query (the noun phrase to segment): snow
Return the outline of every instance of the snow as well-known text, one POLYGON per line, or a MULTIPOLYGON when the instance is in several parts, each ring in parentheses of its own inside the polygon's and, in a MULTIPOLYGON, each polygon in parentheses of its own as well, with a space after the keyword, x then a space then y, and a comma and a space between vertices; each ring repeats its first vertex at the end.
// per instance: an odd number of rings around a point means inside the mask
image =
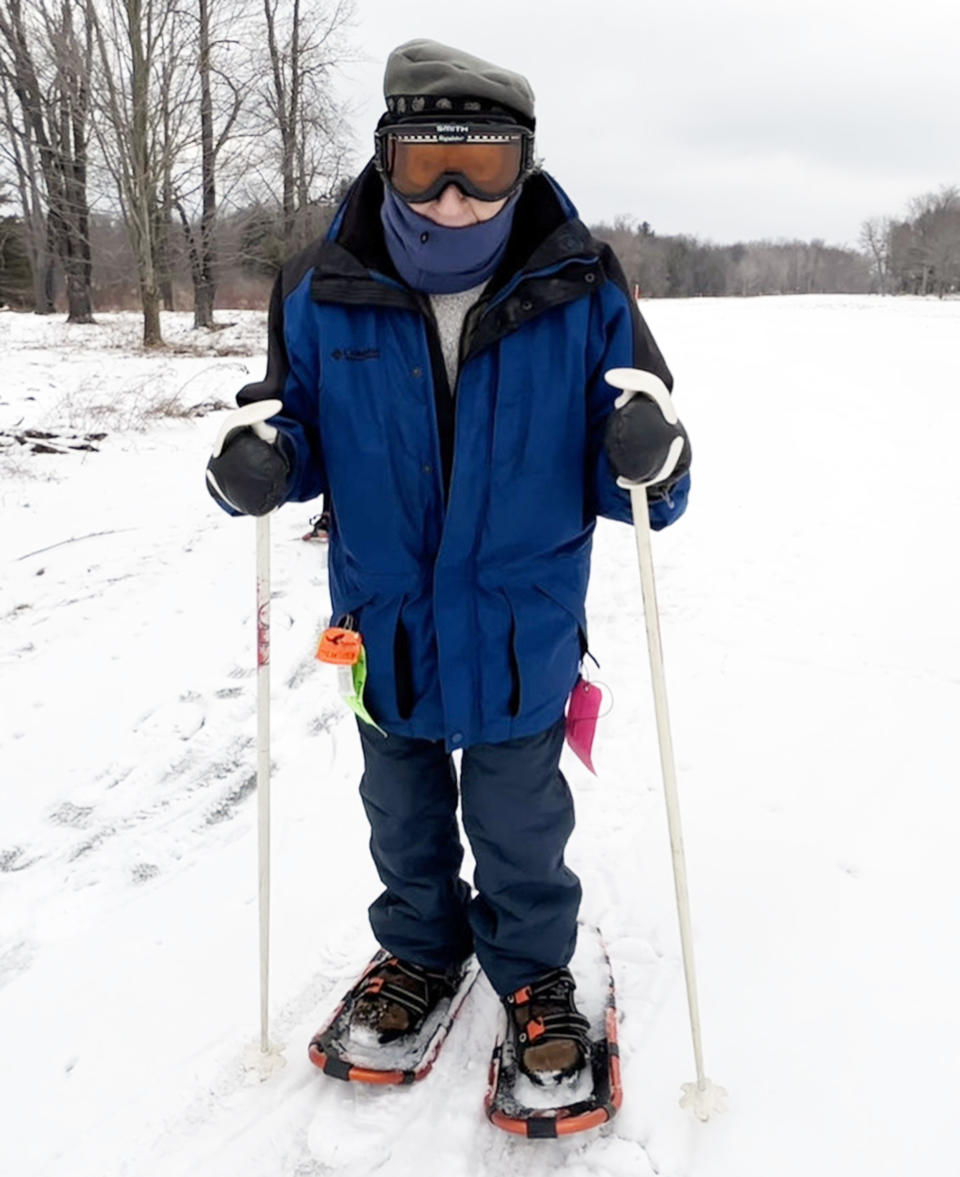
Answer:
POLYGON ((703 1124, 678 1106, 681 1085, 694 1077, 633 539, 625 526, 600 523, 588 609, 599 678, 609 689, 594 751, 598 778, 567 756, 579 823, 567 856, 584 881, 583 919, 603 927, 617 980, 625 1098, 620 1115, 604 1129, 558 1142, 516 1140, 488 1125, 481 1108, 499 1006, 481 979, 430 1077, 413 1089, 371 1090, 326 1079, 307 1061, 306 1044, 373 950, 364 910, 377 891, 357 789, 359 744, 332 674, 313 660, 313 642, 328 613, 323 546, 300 543, 311 507, 287 506, 273 519, 273 910, 271 1031, 286 1046, 287 1067, 262 1084, 243 1071, 242 1056, 258 1033, 253 523, 220 514, 203 491, 202 467, 221 415, 169 416, 171 409, 224 400, 262 370, 263 316, 237 311, 226 331, 198 337, 184 315, 164 317, 171 352, 143 355, 136 316, 104 315, 98 328, 0 312, 0 561, 0 758, 0 1095, 0 1174, 84 1177, 241 1177, 440 1173, 447 1177, 801 1177, 956 1172, 952 1122, 960 1080, 956 852, 960 675, 960 470, 954 450, 960 431, 960 302, 837 297, 651 302, 643 308, 677 378, 676 401, 695 444, 695 479, 688 516, 653 538, 694 923, 707 1074, 729 1090, 728 1112, 703 1124), (12 436, 28 428, 58 434, 57 453, 32 453, 12 436))

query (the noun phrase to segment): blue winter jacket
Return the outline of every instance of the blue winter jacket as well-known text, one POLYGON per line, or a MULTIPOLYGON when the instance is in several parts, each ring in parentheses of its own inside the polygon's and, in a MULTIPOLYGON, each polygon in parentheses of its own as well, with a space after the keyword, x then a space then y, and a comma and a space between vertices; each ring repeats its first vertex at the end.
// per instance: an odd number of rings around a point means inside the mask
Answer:
MULTIPOLYGON (((587 647, 585 601, 596 515, 631 521, 629 493, 617 487, 602 446, 604 425, 617 393, 602 378, 610 367, 641 367, 673 382, 609 247, 593 240, 563 192, 545 173, 528 179, 517 206, 507 255, 464 324, 456 389, 449 389, 430 299, 404 285, 389 260, 380 226, 381 180, 369 166, 349 192, 326 237, 283 267, 270 306, 268 376, 240 392, 239 403, 278 395, 285 409, 273 422, 292 467, 287 500, 305 501, 327 492, 332 508, 328 571, 333 615, 351 614, 362 635, 368 658, 367 707, 385 732, 444 741, 448 749, 524 736, 545 729, 561 716, 587 647)), ((664 527, 684 511, 690 476, 684 471, 650 492, 652 527, 664 527)))

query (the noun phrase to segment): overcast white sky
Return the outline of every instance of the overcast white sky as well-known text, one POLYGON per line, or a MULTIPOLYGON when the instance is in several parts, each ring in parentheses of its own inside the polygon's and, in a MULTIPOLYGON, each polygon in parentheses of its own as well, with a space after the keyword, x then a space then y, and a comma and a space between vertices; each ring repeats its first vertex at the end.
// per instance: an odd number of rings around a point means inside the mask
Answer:
POLYGON ((448 0, 358 0, 355 40, 368 60, 350 67, 344 90, 358 106, 354 121, 364 155, 382 106, 382 69, 389 50, 414 36, 438 39, 527 74, 537 95, 538 143, 546 167, 566 188, 585 221, 610 220, 621 212, 649 222, 661 234, 685 232, 718 242, 760 238, 822 238, 833 244, 856 244, 860 223, 870 215, 903 213, 909 198, 960 180, 960 2, 953 0, 658 0, 478 0, 470 5, 448 0))

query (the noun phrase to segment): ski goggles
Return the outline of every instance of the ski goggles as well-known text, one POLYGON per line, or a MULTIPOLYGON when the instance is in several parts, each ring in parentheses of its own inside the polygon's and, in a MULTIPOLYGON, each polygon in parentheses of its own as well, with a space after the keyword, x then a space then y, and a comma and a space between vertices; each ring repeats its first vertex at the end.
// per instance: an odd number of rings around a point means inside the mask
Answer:
POLYGON ((417 203, 435 200, 450 183, 457 185, 465 195, 484 201, 494 201, 509 197, 533 169, 533 133, 526 128, 512 125, 487 125, 451 122, 445 123, 431 122, 388 127, 377 130, 375 163, 386 183, 407 202, 417 203))

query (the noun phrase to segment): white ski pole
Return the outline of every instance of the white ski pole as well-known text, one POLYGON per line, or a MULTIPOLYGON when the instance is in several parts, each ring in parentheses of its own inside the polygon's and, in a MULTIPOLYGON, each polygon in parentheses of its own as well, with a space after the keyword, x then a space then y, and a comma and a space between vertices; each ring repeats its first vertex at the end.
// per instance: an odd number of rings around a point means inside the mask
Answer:
MULTIPOLYGON (((269 1036, 270 898, 270 603, 271 594, 269 514, 256 518, 256 632, 257 654, 257 721, 258 879, 259 969, 260 1025, 259 1043, 246 1053, 245 1065, 265 1079, 286 1063, 280 1044, 271 1043, 269 1036)), ((265 441, 272 442, 276 437, 276 430, 263 422, 283 410, 280 400, 272 399, 251 403, 231 413, 224 421, 213 448, 213 455, 218 457, 228 436, 237 429, 249 427, 265 441)))
MULTIPOLYGON (((665 479, 675 468, 683 447, 683 439, 679 437, 672 442, 664 467, 648 482, 639 483, 620 478, 618 484, 630 490, 635 535, 639 564, 647 641, 666 805, 689 1012, 697 1077, 696 1082, 683 1084, 681 1106, 689 1109, 701 1120, 707 1120, 712 1113, 722 1111, 725 1090, 705 1076, 690 911, 674 755, 669 716, 658 609, 652 555, 647 486, 665 479)), ((678 417, 666 386, 655 374, 637 369, 614 369, 605 373, 606 382, 622 391, 616 402, 617 409, 639 393, 655 400, 668 422, 676 424, 678 417)))
POLYGON ((260 977, 260 1036, 257 1066, 263 1078, 285 1064, 281 1046, 270 1042, 269 1033, 270 899, 270 812, 270 607, 271 587, 270 564, 270 529, 269 514, 256 519, 257 605, 257 747, 258 847, 259 945, 260 977))

